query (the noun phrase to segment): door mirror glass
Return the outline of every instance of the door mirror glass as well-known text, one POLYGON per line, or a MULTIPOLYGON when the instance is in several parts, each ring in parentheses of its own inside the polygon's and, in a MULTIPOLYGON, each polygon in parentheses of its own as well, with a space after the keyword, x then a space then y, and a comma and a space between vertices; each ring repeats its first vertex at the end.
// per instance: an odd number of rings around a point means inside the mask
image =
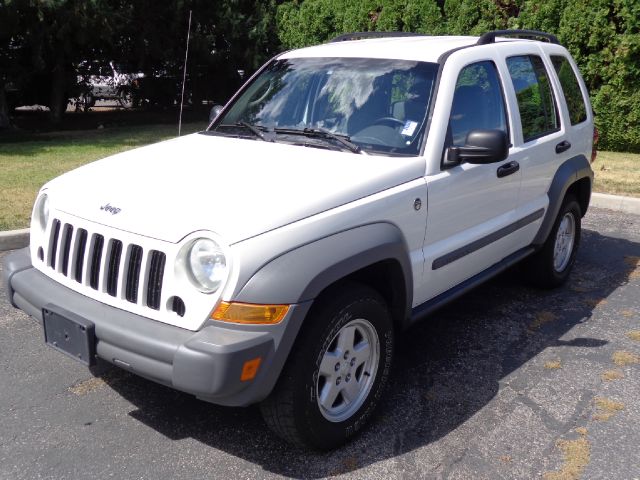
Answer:
POLYGON ((448 149, 444 162, 445 166, 451 167, 465 162, 475 164, 484 164, 502 161, 508 157, 509 144, 506 132, 501 130, 489 129, 476 129, 468 132, 466 139, 465 145, 460 147, 454 146, 448 149))

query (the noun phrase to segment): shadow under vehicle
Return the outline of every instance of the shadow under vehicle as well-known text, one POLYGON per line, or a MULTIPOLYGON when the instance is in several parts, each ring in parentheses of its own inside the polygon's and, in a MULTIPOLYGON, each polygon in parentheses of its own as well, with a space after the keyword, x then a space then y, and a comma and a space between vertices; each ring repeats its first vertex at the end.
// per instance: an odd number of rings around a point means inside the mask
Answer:
MULTIPOLYGON (((583 233, 584 242, 568 284, 556 290, 546 291, 535 290, 524 285, 517 267, 482 285, 433 315, 430 319, 416 325, 400 338, 392 379, 382 405, 382 412, 354 441, 338 450, 322 453, 298 449, 272 435, 263 425, 257 408, 232 408, 213 405, 107 365, 101 374, 109 386, 136 407, 128 415, 172 440, 194 439, 208 446, 257 465, 266 471, 295 478, 319 478, 352 472, 389 459, 399 457, 439 441, 459 428, 489 405, 507 385, 518 392, 531 387, 524 366, 550 347, 572 348, 576 355, 606 346, 609 342, 599 337, 563 339, 575 327, 590 320, 594 315, 594 307, 587 301, 593 297, 606 298, 629 281, 629 269, 624 256, 640 256, 640 244, 585 229, 583 233), (540 310, 557 312, 558 320, 536 326, 535 319, 540 310)), ((455 452, 441 452, 445 456, 455 456, 455 452)), ((487 433, 478 431, 478 437, 487 433)))

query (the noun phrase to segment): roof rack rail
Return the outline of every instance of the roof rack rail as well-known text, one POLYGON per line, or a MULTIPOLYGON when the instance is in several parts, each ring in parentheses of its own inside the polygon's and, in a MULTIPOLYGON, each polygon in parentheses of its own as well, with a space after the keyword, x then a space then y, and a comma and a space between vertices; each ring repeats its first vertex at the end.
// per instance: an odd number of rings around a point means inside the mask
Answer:
POLYGON ((329 43, 364 39, 371 38, 399 37, 412 36, 426 36, 423 34, 410 32, 392 31, 372 31, 368 32, 356 32, 343 34, 336 37, 330 40, 329 43))
POLYGON ((494 43, 497 36, 508 37, 514 37, 534 39, 545 39, 547 42, 555 44, 561 44, 555 35, 544 32, 532 30, 496 30, 494 31, 484 33, 477 41, 477 45, 484 45, 494 43))

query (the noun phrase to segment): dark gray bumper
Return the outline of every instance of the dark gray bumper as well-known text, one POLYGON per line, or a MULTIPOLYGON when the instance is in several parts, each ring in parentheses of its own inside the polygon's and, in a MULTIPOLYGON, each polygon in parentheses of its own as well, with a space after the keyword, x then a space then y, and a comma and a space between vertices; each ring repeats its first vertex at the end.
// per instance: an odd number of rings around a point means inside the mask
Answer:
POLYGON ((52 280, 31 266, 28 250, 24 249, 10 254, 4 259, 3 274, 10 302, 42 323, 42 308, 47 305, 60 307, 95 323, 96 351, 98 357, 141 376, 218 404, 238 406, 254 403, 266 397, 273 388, 311 302, 293 305, 286 317, 280 324, 272 326, 230 326, 208 321, 198 333, 159 322, 106 305, 75 292, 52 280), (262 360, 258 375, 251 381, 240 381, 243 363, 260 356, 262 360))

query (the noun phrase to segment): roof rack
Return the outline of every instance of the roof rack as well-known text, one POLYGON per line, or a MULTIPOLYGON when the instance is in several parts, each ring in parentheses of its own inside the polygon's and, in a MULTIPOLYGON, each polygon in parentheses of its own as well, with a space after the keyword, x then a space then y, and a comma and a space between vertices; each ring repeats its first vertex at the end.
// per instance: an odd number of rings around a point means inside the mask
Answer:
POLYGON ((547 42, 555 44, 561 44, 555 35, 544 32, 532 30, 496 30, 494 31, 484 33, 478 40, 476 44, 479 45, 484 45, 494 43, 497 36, 536 39, 545 39, 547 42))
POLYGON ((364 39, 373 38, 397 37, 414 36, 425 36, 424 34, 409 32, 403 32, 397 31, 393 32, 385 31, 371 31, 369 32, 356 32, 343 34, 336 37, 330 40, 329 43, 364 39))

